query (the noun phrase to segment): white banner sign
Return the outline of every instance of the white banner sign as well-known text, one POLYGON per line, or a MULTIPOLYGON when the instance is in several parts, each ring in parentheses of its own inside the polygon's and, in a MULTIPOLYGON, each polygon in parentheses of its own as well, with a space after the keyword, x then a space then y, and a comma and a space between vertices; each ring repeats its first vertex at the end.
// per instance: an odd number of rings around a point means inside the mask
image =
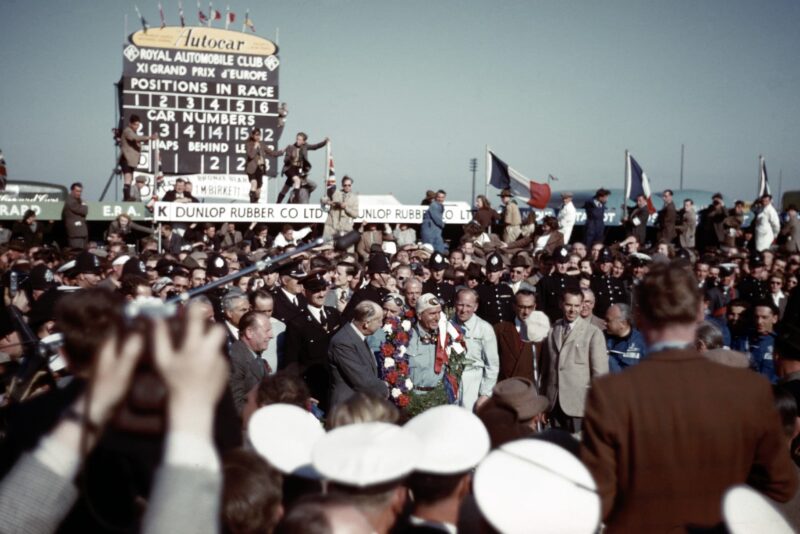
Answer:
MULTIPOLYGON (((328 214, 317 204, 273 204, 217 203, 174 203, 156 202, 154 210, 154 220, 158 222, 253 222, 324 223, 328 214)), ((427 206, 413 205, 360 205, 358 222, 402 223, 417 224, 421 222, 427 206)), ((445 203, 444 220, 445 224, 467 224, 472 218, 472 214, 467 203, 462 202, 445 203)))

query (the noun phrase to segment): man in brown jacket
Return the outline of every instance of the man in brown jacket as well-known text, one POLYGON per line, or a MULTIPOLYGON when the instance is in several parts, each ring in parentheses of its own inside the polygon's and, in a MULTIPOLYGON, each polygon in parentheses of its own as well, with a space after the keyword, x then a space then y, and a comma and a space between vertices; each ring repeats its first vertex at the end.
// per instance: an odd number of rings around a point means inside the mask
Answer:
POLYGON ((798 482, 782 433, 769 382, 750 371, 723 366, 705 359, 692 347, 698 317, 702 317, 702 302, 694 275, 680 268, 663 265, 653 267, 642 282, 636 304, 637 323, 651 349, 646 360, 622 373, 600 378, 594 382, 587 398, 580 456, 594 476, 602 501, 607 532, 683 532, 691 528, 711 528, 721 525, 721 500, 728 487, 745 482, 772 498, 784 502, 796 493, 798 482))
POLYGON ((515 294, 514 306, 515 317, 513 321, 501 321, 494 326, 498 347, 500 362, 498 381, 513 377, 522 377, 533 381, 539 390, 538 380, 540 373, 542 342, 534 343, 530 341, 527 332, 526 320, 536 308, 536 301, 535 294, 528 289, 521 289, 515 294))

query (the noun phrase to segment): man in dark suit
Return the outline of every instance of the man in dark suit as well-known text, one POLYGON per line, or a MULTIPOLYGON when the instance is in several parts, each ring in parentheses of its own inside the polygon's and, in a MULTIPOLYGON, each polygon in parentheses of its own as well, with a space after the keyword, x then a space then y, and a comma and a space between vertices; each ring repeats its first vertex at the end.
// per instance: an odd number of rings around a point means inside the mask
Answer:
POLYGON ((668 189, 663 192, 662 197, 664 205, 662 209, 658 212, 657 227, 658 227, 657 240, 672 243, 676 236, 677 211, 673 201, 673 191, 668 189))
POLYGON ((69 194, 66 198, 62 212, 62 218, 65 228, 69 247, 82 249, 86 247, 88 236, 88 229, 86 225, 86 217, 88 213, 88 206, 83 202, 81 197, 83 186, 79 181, 71 185, 69 194))
POLYGON ((643 195, 638 195, 636 199, 636 207, 630 208, 630 212, 624 221, 628 235, 635 237, 637 241, 640 245, 644 245, 646 238, 646 231, 649 214, 647 200, 643 195))
POLYGON ((656 265, 642 281, 636 304, 636 322, 650 348, 647 359, 621 373, 595 379, 587 397, 580 458, 594 476, 602 502, 603 516, 609 532, 658 532, 721 528, 721 503, 724 492, 733 485, 746 483, 770 497, 784 503, 797 492, 797 477, 782 432, 769 382, 749 371, 722 366, 702 357, 693 347, 697 319, 701 313, 702 300, 694 276, 678 266, 656 265))
POLYGON ((258 312, 250 311, 243 315, 239 322, 239 338, 230 348, 230 386, 237 412, 240 414, 245 403, 248 392, 263 380, 266 375, 273 372, 268 363, 261 356, 262 351, 266 350, 272 335, 271 322, 265 314, 258 312))
POLYGON ((442 302, 444 307, 453 307, 455 298, 455 287, 450 283, 444 281, 444 272, 448 265, 441 253, 435 252, 431 257, 428 264, 431 274, 430 278, 423 284, 422 292, 434 294, 442 302))
POLYGON ((366 343, 366 337, 371 335, 381 327, 383 320, 383 313, 380 305, 371 301, 363 301, 355 307, 353 320, 343 325, 331 340, 328 352, 328 359, 331 375, 331 388, 330 407, 334 408, 338 404, 346 400, 357 391, 381 398, 388 398, 388 386, 378 377, 377 360, 366 343))
POLYGON ((138 115, 134 114, 129 117, 129 125, 124 128, 120 137, 120 155, 119 162, 123 175, 123 201, 133 201, 134 199, 131 194, 131 190, 133 173, 138 166, 140 161, 142 148, 140 143, 150 140, 154 140, 159 139, 157 135, 153 134, 149 136, 136 134, 141 126, 141 121, 138 115))
POLYGON ((350 300, 342 313, 342 321, 348 321, 353 319, 356 306, 362 302, 368 300, 377 303, 381 303, 385 297, 390 293, 386 287, 387 283, 391 277, 391 269, 386 255, 382 253, 373 253, 370 257, 367 266, 367 273, 369 277, 369 284, 366 286, 354 292, 350 300))
POLYGON ((497 339, 500 362, 498 381, 513 377, 523 377, 538 382, 533 376, 540 374, 541 354, 541 342, 537 343, 530 342, 527 333, 526 320, 536 308, 536 300, 535 295, 531 290, 521 289, 516 294, 514 300, 515 317, 513 321, 501 321, 494 326, 497 339))
POLYGON ((274 303, 273 317, 287 324, 301 313, 307 304, 305 298, 302 294, 303 291, 301 281, 307 275, 299 262, 292 262, 281 267, 278 272, 280 276, 281 286, 272 291, 274 303))
POLYGON ((330 378, 327 357, 329 343, 340 322, 340 313, 336 308, 323 305, 328 292, 328 285, 321 271, 310 275, 302 282, 307 305, 287 326, 286 358, 282 365, 291 371, 295 371, 302 377, 309 389, 313 398, 318 399, 320 409, 327 411, 327 404, 330 387, 330 378))
POLYGON ((176 256, 180 254, 183 244, 183 239, 178 233, 173 230, 172 225, 168 223, 164 223, 161 228, 162 236, 162 252, 166 254, 171 254, 176 256))

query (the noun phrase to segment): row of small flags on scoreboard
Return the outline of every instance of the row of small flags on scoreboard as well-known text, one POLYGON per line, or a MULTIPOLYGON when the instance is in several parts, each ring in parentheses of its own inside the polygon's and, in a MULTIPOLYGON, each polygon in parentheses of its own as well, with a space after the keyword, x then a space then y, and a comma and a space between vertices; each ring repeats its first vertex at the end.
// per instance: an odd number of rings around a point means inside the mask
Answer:
MULTIPOLYGON (((199 0, 197 1, 198 19, 201 24, 211 26, 213 21, 222 20, 223 16, 221 12, 213 7, 212 2, 209 2, 208 12, 204 11, 199 0)), ((226 31, 236 21, 236 14, 230 10, 230 6, 226 6, 224 18, 226 31)), ((249 30, 255 34, 255 25, 247 9, 243 22, 241 31, 249 30)), ((134 7, 143 29, 146 33, 150 26, 136 4, 134 7)), ((182 2, 178 0, 178 14, 181 27, 186 27, 186 22, 182 2)), ((160 1, 158 5, 160 21, 160 27, 163 28, 167 25, 163 6, 160 1)))
MULTIPOLYGON (((530 180, 500 159, 494 152, 487 147, 487 183, 498 189, 508 189, 516 196, 528 199, 527 203, 532 207, 543 210, 547 205, 551 197, 551 191, 549 183, 540 183, 530 180)), ((639 195, 643 195, 647 201, 648 210, 651 214, 656 212, 652 199, 652 192, 647 175, 639 164, 628 151, 626 151, 625 186, 625 199, 635 201, 639 195)), ((758 197, 771 194, 767 176, 765 158, 759 154, 758 197)), ((559 180, 552 175, 548 175, 548 182, 559 180)))

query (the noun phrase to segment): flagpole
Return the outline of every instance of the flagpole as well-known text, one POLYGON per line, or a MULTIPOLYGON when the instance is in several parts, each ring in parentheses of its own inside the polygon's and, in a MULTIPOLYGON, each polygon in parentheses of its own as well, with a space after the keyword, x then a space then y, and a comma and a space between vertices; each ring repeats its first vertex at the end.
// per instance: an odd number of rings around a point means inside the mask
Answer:
POLYGON ((486 175, 484 196, 488 197, 488 187, 491 177, 491 162, 490 149, 488 143, 486 146, 485 162, 486 168, 486 175))
POLYGON ((626 215, 626 211, 627 202, 629 194, 628 187, 629 160, 629 152, 626 148, 625 153, 625 160, 623 176, 623 195, 621 211, 622 210, 620 220, 626 215))
POLYGON ((779 183, 777 199, 780 204, 782 201, 782 169, 779 169, 779 183))
POLYGON ((213 11, 212 3, 210 0, 209 5, 209 11, 207 25, 209 27, 211 27, 212 23, 213 11))

